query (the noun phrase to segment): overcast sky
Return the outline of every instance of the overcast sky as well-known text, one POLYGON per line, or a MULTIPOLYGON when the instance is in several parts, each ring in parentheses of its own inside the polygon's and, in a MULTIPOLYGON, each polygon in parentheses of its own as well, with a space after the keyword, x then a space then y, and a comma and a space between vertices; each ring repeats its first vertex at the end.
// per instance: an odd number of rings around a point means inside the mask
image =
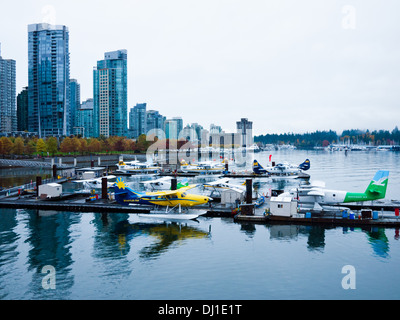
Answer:
POLYGON ((208 129, 211 123, 220 125, 227 131, 235 132, 235 122, 245 117, 252 121, 255 134, 293 132, 297 133, 331 129, 340 132, 344 129, 392 129, 400 123, 400 0, 360 0, 344 1, 322 0, 225 0, 142 0, 138 1, 118 0, 74 0, 64 1, 16 0, 1 3, 0 36, 3 57, 17 60, 17 94, 27 83, 27 25, 47 21, 68 26, 70 33, 71 78, 76 78, 81 85, 81 101, 93 96, 93 68, 104 56, 105 51, 128 49, 128 109, 139 103, 146 102, 149 109, 155 109, 167 117, 181 116, 186 123, 198 122, 208 129))

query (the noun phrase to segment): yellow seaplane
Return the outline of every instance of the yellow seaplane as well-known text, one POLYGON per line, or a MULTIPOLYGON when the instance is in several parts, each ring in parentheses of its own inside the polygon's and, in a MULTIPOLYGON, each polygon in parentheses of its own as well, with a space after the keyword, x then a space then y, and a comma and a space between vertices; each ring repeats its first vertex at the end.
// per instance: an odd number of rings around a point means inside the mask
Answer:
POLYGON ((156 211, 157 215, 154 214, 144 215, 147 216, 162 218, 181 219, 196 219, 201 214, 186 214, 182 215, 182 208, 187 208, 206 204, 213 199, 207 196, 187 193, 187 191, 198 186, 199 185, 190 185, 186 187, 183 187, 177 190, 170 190, 151 192, 137 192, 130 188, 120 176, 114 185, 115 200, 122 205, 149 205, 166 207, 166 211, 162 213, 160 211, 156 211), (172 214, 171 212, 177 209, 179 210, 178 214, 172 214))

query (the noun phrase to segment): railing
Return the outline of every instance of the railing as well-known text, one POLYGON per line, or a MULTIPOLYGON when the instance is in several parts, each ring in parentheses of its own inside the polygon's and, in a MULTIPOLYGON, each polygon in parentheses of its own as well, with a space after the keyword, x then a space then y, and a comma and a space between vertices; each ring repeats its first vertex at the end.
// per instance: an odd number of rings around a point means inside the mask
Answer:
MULTIPOLYGON (((42 161, 38 161, 18 160, 4 159, 0 159, 0 166, 6 167, 10 166, 21 167, 29 167, 48 168, 52 168, 52 163, 50 162, 42 161)), ((58 169, 59 168, 66 168, 71 166, 64 164, 57 164, 58 169)))

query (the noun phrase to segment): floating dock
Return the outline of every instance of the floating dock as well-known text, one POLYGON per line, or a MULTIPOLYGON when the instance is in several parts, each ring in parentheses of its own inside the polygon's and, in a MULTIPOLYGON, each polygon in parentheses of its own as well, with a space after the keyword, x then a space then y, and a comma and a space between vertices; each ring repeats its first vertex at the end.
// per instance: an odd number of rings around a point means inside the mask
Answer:
MULTIPOLYGON (((205 217, 220 217, 231 218, 240 223, 273 224, 328 225, 354 227, 358 226, 373 227, 400 227, 400 217, 387 213, 383 214, 377 219, 364 219, 356 217, 354 219, 344 218, 339 213, 332 215, 322 215, 308 217, 304 214, 298 214, 288 217, 284 216, 264 215, 265 209, 261 208, 255 209, 253 215, 239 214, 235 214, 232 210, 232 208, 215 205, 209 206, 205 205, 203 206, 198 206, 192 210, 200 209, 206 212, 205 217)), ((100 199, 93 201, 85 202, 84 195, 74 197, 80 199, 76 200, 69 199, 64 201, 58 200, 41 200, 34 198, 23 198, 11 197, 0 200, 0 208, 26 209, 45 210, 80 212, 119 213, 135 214, 140 213, 150 213, 153 207, 140 205, 130 206, 122 206, 115 202, 105 199, 100 199)))
POLYGON ((304 214, 300 214, 292 217, 278 216, 270 215, 272 216, 265 216, 255 215, 251 216, 238 214, 240 215, 235 216, 234 220, 238 222, 245 222, 267 224, 285 224, 316 225, 327 225, 349 227, 365 226, 366 227, 393 227, 400 228, 400 218, 395 216, 391 217, 382 217, 375 220, 373 219, 362 219, 356 218, 354 219, 330 216, 322 216, 316 217, 306 218, 304 214))

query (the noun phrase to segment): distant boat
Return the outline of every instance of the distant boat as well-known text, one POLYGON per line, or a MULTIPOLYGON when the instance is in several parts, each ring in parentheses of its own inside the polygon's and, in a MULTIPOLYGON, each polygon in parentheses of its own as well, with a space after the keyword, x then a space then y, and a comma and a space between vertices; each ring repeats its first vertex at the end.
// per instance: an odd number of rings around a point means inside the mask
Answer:
POLYGON ((257 153, 261 151, 262 151, 260 147, 256 144, 254 144, 251 146, 246 148, 247 151, 251 151, 252 152, 257 153))

